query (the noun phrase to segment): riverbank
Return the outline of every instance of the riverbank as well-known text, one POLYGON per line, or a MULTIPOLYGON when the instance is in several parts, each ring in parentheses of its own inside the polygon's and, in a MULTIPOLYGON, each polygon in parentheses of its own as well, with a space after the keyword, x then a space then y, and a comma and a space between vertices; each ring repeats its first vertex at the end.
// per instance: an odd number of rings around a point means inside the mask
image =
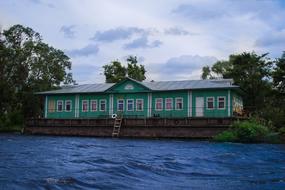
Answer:
POLYGON ((14 125, 16 126, 12 126, 6 127, 7 126, 3 127, 0 127, 0 133, 21 133, 23 131, 24 127, 20 125, 14 125))
POLYGON ((214 136, 213 140, 217 142, 228 142, 249 143, 271 143, 276 144, 281 143, 285 143, 285 129, 283 128, 277 129, 272 126, 269 126, 265 124, 254 118, 244 121, 240 121, 234 122, 232 126, 227 130, 226 130, 219 134, 215 136, 214 136))

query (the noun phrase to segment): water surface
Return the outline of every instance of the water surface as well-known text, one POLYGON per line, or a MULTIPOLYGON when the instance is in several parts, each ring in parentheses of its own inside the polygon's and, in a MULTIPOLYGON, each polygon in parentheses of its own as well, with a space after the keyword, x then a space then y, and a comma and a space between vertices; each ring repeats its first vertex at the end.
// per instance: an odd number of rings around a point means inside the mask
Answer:
POLYGON ((9 135, 0 134, 0 189, 69 189, 285 189, 285 145, 253 144, 215 143, 204 141, 160 140, 152 140, 97 138, 62 137, 9 135))

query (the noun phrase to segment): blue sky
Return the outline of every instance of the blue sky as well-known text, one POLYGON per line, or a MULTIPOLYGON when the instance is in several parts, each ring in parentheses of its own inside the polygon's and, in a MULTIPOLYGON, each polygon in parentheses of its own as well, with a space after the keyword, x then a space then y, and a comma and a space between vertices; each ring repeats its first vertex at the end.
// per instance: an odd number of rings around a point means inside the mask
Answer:
POLYGON ((31 27, 42 35, 45 42, 57 48, 64 50, 71 58, 73 64, 72 71, 75 79, 79 84, 104 82, 102 66, 113 60, 118 60, 125 62, 127 55, 136 55, 147 70, 147 80, 174 80, 197 79, 201 76, 201 67, 212 64, 219 59, 226 59, 231 53, 240 53, 244 51, 255 51, 259 53, 270 53, 270 57, 275 58, 280 56, 285 49, 285 1, 271 0, 198 0, 194 1, 186 0, 148 0, 144 1, 118 0, 98 1, 92 0, 0 0, 0 27, 4 29, 14 24, 20 24, 31 27))

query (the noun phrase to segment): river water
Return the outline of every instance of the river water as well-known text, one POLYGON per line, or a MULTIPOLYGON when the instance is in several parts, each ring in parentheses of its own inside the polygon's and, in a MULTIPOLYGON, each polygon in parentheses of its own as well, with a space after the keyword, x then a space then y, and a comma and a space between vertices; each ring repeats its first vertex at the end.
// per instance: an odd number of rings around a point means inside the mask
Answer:
POLYGON ((28 190, 35 189, 212 189, 285 189, 285 145, 252 144, 215 143, 204 141, 162 140, 95 138, 63 137, 30 136, 0 134, 0 189, 24 189, 28 190))

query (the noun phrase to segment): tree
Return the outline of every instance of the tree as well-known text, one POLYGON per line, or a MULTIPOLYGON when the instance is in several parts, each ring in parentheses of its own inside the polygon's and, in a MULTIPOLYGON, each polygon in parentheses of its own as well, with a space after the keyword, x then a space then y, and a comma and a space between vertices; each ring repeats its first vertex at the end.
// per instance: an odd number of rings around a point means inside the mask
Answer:
MULTIPOLYGON (((230 78, 231 78, 231 72, 233 68, 233 61, 232 63, 231 58, 230 56, 230 61, 217 61, 217 63, 213 65, 211 69, 213 73, 215 73, 217 77, 230 78)), ((214 78, 213 75, 212 78, 214 78)))
POLYGON ((146 79, 145 75, 146 71, 143 65, 137 65, 138 61, 137 62, 137 57, 135 56, 129 56, 127 59, 128 64, 127 68, 127 72, 129 77, 134 79, 138 81, 142 81, 146 79))
POLYGON ((271 74, 272 62, 267 56, 268 54, 257 55, 255 52, 250 53, 244 52, 245 53, 234 55, 230 55, 229 60, 225 61, 219 61, 212 66, 210 71, 203 68, 202 78, 206 78, 211 77, 216 78, 220 77, 225 78, 233 78, 235 84, 240 85, 241 89, 245 91, 244 100, 245 107, 252 111, 258 110, 262 108, 265 102, 265 97, 269 94, 271 90, 270 81, 271 74))
POLYGON ((6 115, 13 112, 17 112, 21 113, 25 116, 33 116, 39 114, 39 97, 34 95, 35 92, 58 88, 63 82, 70 83, 76 82, 72 78, 72 74, 67 72, 67 71, 71 70, 71 63, 69 57, 65 55, 63 51, 54 48, 43 42, 41 35, 30 28, 19 25, 15 25, 10 28, 0 33, 0 85, 2 90, 0 94, 1 100, 8 100, 4 103, 1 103, 1 108, 0 112, 1 116, 6 115))
POLYGON ((119 82, 128 76, 136 80, 141 81, 145 80, 146 77, 145 76, 146 71, 143 65, 137 65, 138 61, 136 56, 129 56, 127 59, 127 67, 123 66, 120 61, 112 61, 111 64, 108 64, 103 66, 104 70, 105 79, 107 83, 115 83, 119 82))
POLYGON ((226 78, 230 78, 231 76, 231 71, 233 66, 231 61, 217 61, 211 68, 208 66, 204 66, 202 69, 202 73, 201 78, 204 79, 209 79, 226 78))
POLYGON ((202 73, 201 78, 205 80, 205 79, 209 79, 213 76, 211 76, 211 71, 209 66, 204 66, 202 69, 202 73))
POLYGON ((103 66, 104 70, 104 73, 106 80, 107 83, 115 83, 119 82, 125 78, 126 76, 127 71, 125 67, 118 61, 112 61, 111 64, 103 66))
POLYGON ((276 68, 275 66, 272 76, 273 76, 273 81, 274 87, 276 87, 280 93, 285 93, 285 51, 284 51, 281 57, 282 58, 278 58, 275 62, 276 64, 276 68))

